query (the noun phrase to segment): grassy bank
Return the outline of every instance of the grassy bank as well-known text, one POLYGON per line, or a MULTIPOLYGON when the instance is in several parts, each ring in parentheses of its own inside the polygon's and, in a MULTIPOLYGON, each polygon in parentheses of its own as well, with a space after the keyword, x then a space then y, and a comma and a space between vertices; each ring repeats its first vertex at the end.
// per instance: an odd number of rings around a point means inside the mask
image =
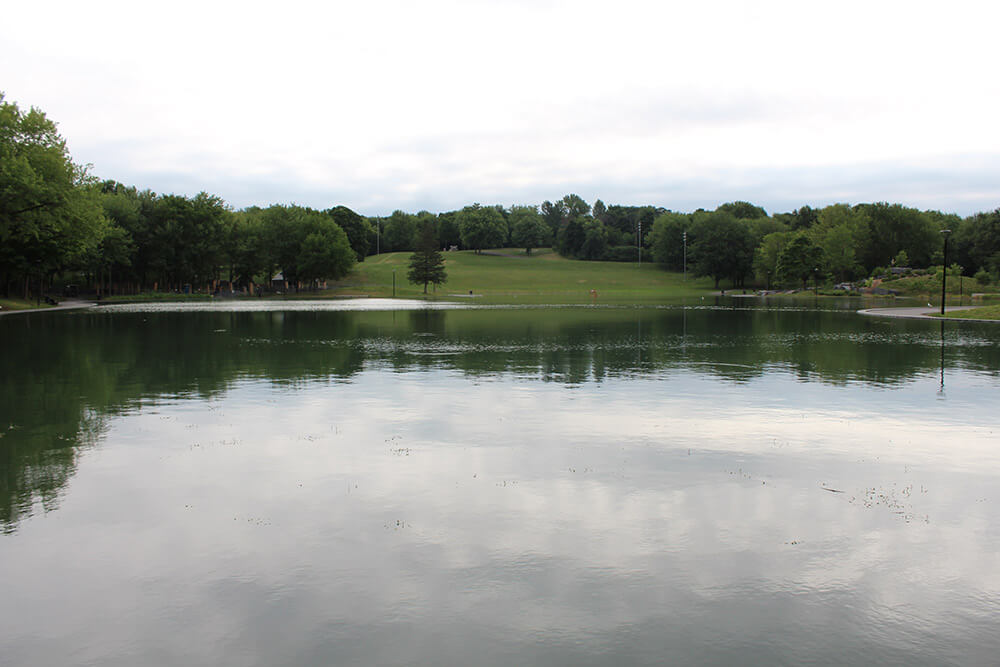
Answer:
MULTIPOLYGON (((946 312, 944 317, 950 319, 996 320, 1000 320, 1000 305, 992 305, 988 306, 960 311, 946 312)), ((939 313, 934 315, 938 317, 942 317, 939 313)))
MULTIPOLYGON (((922 299, 940 299, 941 291, 941 281, 939 276, 920 274, 884 280, 880 283, 881 287, 899 292, 902 295, 922 299)), ((946 284, 946 291, 948 303, 970 302, 973 293, 979 294, 986 293, 986 298, 996 297, 997 286, 993 284, 989 285, 984 285, 969 277, 960 277, 949 275, 946 284)))
POLYGON ((11 299, 0 299, 0 310, 5 311, 11 311, 32 309, 39 308, 47 308, 52 306, 43 301, 37 305, 35 300, 11 299))
MULTIPOLYGON (((704 295, 713 291, 713 281, 707 278, 695 278, 689 273, 686 282, 681 274, 668 273, 651 264, 582 261, 566 259, 548 250, 535 250, 530 256, 513 249, 503 249, 480 255, 467 251, 444 253, 449 281, 435 290, 430 286, 428 297, 442 299, 470 298, 470 291, 477 302, 496 303, 590 303, 594 301, 593 289, 598 303, 636 303, 653 302, 667 298, 704 295)), ((395 296, 403 298, 423 298, 423 286, 409 284, 406 279, 410 253, 402 252, 371 256, 357 265, 351 275, 334 286, 333 293, 343 296, 354 294, 382 297, 393 296, 393 275, 395 271, 395 296)))

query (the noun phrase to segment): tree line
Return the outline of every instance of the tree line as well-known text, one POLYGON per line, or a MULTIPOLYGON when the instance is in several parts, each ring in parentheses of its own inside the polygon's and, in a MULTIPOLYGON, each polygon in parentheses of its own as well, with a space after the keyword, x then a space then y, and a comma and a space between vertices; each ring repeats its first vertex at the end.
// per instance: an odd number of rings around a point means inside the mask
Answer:
MULTIPOLYGON (((949 260, 964 274, 1000 279, 1000 209, 967 217, 886 203, 836 204, 816 209, 804 206, 789 213, 770 214, 750 202, 728 202, 711 211, 677 212, 660 207, 589 204, 575 193, 537 205, 492 206, 475 203, 455 211, 409 213, 399 210, 385 217, 365 217, 342 205, 322 210, 283 204, 234 210, 219 197, 203 192, 193 197, 160 194, 112 181, 101 181, 73 161, 54 123, 35 107, 25 111, 0 95, 0 290, 4 295, 36 293, 47 285, 79 279, 102 293, 215 288, 222 283, 247 289, 270 282, 278 273, 288 285, 307 287, 346 276, 356 263, 375 253, 420 250, 427 264, 434 247, 480 251, 492 248, 552 248, 563 256, 583 260, 654 261, 669 271, 687 270, 738 286, 804 285, 811 280, 851 281, 892 266, 929 267, 943 262, 941 230, 951 229, 949 260)), ((415 282, 436 282, 443 277, 422 268, 415 282)))

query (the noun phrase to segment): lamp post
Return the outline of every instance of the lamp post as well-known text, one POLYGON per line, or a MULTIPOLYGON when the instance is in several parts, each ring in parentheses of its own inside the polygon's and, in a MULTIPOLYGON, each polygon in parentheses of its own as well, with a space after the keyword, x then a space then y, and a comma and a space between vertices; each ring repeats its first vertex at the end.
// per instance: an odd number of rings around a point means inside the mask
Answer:
POLYGON ((941 304, 940 313, 943 317, 945 313, 946 284, 947 272, 948 263, 947 265, 948 238, 951 232, 951 229, 944 229, 940 232, 944 238, 943 249, 943 267, 941 304))
POLYGON ((638 223, 637 249, 638 255, 638 265, 641 269, 641 253, 642 233, 642 229, 641 220, 639 220, 638 223))
POLYGON ((818 296, 818 274, 819 268, 815 266, 814 271, 814 298, 818 296))
POLYGON ((683 233, 683 279, 686 283, 686 265, 687 261, 686 246, 687 234, 686 229, 683 233))

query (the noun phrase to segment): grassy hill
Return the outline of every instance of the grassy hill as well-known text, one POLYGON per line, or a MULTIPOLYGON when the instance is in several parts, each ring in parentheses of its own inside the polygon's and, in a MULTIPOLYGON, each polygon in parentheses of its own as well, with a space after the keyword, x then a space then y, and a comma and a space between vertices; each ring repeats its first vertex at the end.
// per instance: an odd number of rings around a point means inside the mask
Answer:
MULTIPOLYGON (((470 291, 478 302, 497 303, 589 303, 595 300, 590 290, 596 290, 598 303, 631 303, 656 302, 667 298, 704 295, 712 290, 712 280, 705 278, 696 279, 689 273, 686 282, 681 274, 666 272, 652 264, 643 264, 640 268, 634 263, 580 261, 563 258, 550 250, 534 250, 530 256, 515 249, 498 249, 479 255, 466 251, 444 253, 449 281, 435 290, 429 288, 429 297, 441 299, 469 298, 470 291)), ((372 296, 391 296, 394 270, 397 297, 423 298, 423 286, 409 284, 406 279, 410 253, 401 252, 371 256, 356 266, 352 274, 334 286, 338 294, 362 294, 372 296)))

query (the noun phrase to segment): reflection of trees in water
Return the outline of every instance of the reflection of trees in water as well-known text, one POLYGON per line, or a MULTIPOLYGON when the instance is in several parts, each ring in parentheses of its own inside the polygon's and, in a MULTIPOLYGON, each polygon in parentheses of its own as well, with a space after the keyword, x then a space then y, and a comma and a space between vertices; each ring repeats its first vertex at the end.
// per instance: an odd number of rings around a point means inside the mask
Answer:
MULTIPOLYGON (((0 337, 6 345, 0 368, 0 525, 9 531, 36 506, 51 510, 75 469, 81 448, 94 444, 109 416, 137 407, 144 398, 164 396, 210 397, 226 391, 235 382, 252 379, 288 384, 354 376, 366 368, 449 369, 475 376, 499 374, 572 384, 644 376, 676 369, 742 384, 779 368, 804 380, 841 384, 857 381, 892 386, 941 368, 941 333, 933 323, 862 318, 851 313, 774 310, 611 308, 428 310, 397 312, 73 313, 22 316, 0 319, 0 337)), ((957 324, 945 332, 949 364, 994 374, 1000 366, 995 327, 957 324)))

